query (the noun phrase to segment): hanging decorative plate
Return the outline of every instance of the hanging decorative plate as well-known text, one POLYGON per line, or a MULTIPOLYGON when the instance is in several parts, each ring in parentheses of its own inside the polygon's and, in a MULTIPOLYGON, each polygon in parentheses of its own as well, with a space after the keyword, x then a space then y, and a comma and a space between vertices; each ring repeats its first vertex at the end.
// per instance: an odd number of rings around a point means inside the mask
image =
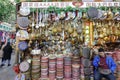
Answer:
POLYGON ((28 47, 28 46, 27 42, 23 41, 19 42, 18 46, 19 50, 23 51, 27 49, 28 47))
POLYGON ((26 16, 30 14, 30 8, 26 7, 20 7, 19 13, 23 16, 26 16))
POLYGON ((25 72, 29 69, 30 66, 28 62, 26 61, 22 61, 24 62, 21 62, 19 66, 20 70, 20 71, 25 72))
POLYGON ((29 39, 29 36, 27 31, 23 30, 19 30, 16 34, 16 38, 17 36, 19 39, 20 40, 24 40, 29 39))
POLYGON ((27 29, 28 25, 29 25, 29 21, 28 17, 18 17, 17 20, 17 24, 18 24, 20 29, 27 29))

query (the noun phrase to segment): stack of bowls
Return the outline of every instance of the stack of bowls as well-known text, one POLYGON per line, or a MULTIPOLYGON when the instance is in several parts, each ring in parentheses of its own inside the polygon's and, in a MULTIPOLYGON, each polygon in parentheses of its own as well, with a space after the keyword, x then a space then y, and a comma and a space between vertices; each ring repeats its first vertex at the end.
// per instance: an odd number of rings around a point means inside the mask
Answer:
POLYGON ((80 64, 80 57, 78 56, 73 56, 72 59, 72 64, 80 64))
POLYGON ((84 69, 84 68, 83 64, 80 64, 80 75, 81 73, 80 77, 81 79, 79 80, 85 80, 84 69))
POLYGON ((33 55, 32 64, 32 70, 31 71, 32 75, 30 76, 32 76, 32 80, 38 80, 40 77, 40 57, 42 56, 38 55, 33 55))
POLYGON ((91 76, 92 73, 90 73, 94 70, 91 69, 91 63, 92 63, 89 59, 85 58, 81 58, 81 63, 83 64, 84 68, 84 70, 85 80, 89 80, 91 76))
POLYGON ((57 74, 56 78, 57 76, 57 80, 63 80, 63 57, 61 56, 62 57, 57 57, 57 71, 56 76, 57 74))
POLYGON ((56 57, 49 57, 49 80, 55 80, 56 76, 56 57))
POLYGON ((25 72, 21 72, 25 75, 25 79, 27 80, 31 79, 30 74, 30 70, 29 70, 25 72))
POLYGON ((47 80, 48 78, 48 57, 44 56, 42 56, 41 61, 41 79, 47 80))
POLYGON ((72 80, 80 80, 80 65, 78 64, 72 64, 72 80))
POLYGON ((71 57, 64 57, 64 80, 71 80, 72 74, 71 76, 72 72, 72 66, 71 68, 72 64, 72 63, 71 59, 72 61, 71 57))

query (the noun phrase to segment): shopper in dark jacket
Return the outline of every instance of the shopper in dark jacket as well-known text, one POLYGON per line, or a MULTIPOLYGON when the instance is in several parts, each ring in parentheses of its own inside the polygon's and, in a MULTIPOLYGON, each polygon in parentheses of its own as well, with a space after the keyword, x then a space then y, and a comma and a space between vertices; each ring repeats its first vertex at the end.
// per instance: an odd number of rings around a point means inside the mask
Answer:
POLYGON ((97 51, 99 51, 99 55, 97 55, 94 57, 93 64, 95 68, 94 75, 94 80, 101 80, 102 77, 104 77, 108 80, 116 80, 114 74, 114 72, 116 68, 116 64, 113 59, 112 57, 105 55, 104 49, 102 48, 101 48, 97 51))
POLYGON ((8 66, 10 66, 10 63, 12 51, 12 45, 11 47, 10 42, 7 42, 6 46, 3 48, 3 53, 2 62, 1 66, 4 66, 4 64, 6 61, 7 59, 8 61, 8 66))

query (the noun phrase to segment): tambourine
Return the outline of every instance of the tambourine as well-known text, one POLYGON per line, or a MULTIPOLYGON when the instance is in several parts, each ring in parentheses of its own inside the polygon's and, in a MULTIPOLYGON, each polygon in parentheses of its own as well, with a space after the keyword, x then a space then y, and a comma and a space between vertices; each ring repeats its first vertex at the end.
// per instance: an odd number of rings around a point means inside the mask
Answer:
POLYGON ((20 71, 25 72, 29 70, 30 66, 28 62, 26 61, 22 61, 24 62, 21 62, 19 66, 20 70, 20 71))
POLYGON ((24 41, 20 41, 22 42, 19 42, 18 46, 19 50, 23 51, 27 49, 28 47, 28 43, 24 41))
POLYGON ((16 33, 16 37, 19 37, 19 40, 24 40, 29 39, 29 35, 27 31, 25 30, 20 30, 16 33))

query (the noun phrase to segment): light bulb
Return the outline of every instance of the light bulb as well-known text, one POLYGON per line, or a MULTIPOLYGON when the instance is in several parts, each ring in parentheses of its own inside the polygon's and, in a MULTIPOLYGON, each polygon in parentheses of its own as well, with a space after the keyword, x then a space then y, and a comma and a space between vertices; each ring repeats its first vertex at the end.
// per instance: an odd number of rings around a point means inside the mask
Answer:
POLYGON ((36 26, 37 30, 39 27, 39 25, 37 23, 36 26))
POLYGON ((32 26, 33 28, 35 25, 33 21, 32 26))

